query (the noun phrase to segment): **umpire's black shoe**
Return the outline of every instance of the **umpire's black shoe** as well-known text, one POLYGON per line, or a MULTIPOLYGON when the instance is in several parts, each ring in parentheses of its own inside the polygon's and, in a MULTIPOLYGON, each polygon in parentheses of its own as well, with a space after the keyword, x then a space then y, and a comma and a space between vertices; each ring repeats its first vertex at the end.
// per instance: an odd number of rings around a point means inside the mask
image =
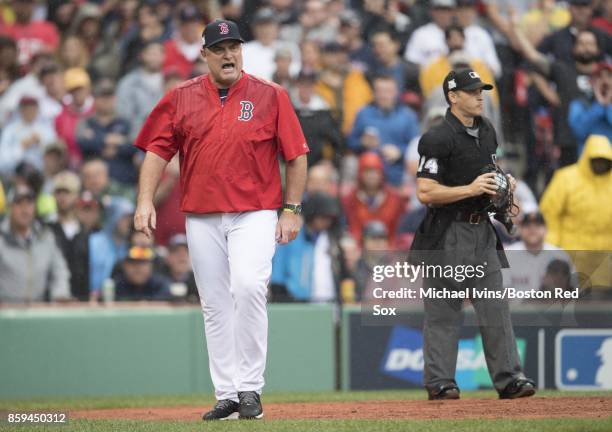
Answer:
POLYGON ((239 403, 232 400, 219 400, 215 405, 212 410, 203 414, 202 419, 206 421, 213 420, 233 420, 238 419, 239 415, 239 403))
POLYGON ((254 391, 247 391, 243 392, 238 392, 239 404, 239 419, 259 419, 263 418, 263 410, 259 394, 254 391))
POLYGON ((428 389, 428 400, 455 400, 460 398, 460 390, 456 385, 452 383, 442 384, 432 389, 428 389))
POLYGON ((510 383, 506 387, 503 391, 499 393, 499 399, 513 399, 532 396, 536 393, 535 382, 529 379, 525 378, 519 378, 510 383))

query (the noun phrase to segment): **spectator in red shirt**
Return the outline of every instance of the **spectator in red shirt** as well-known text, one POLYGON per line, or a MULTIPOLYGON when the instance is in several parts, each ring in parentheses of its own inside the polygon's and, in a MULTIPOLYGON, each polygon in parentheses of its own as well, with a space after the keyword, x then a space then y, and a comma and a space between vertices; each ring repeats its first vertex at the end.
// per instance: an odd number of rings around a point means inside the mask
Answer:
POLYGON ((19 51, 19 64, 23 66, 27 65, 35 54, 42 52, 51 52, 56 50, 59 44, 59 35, 54 24, 46 21, 33 21, 32 18, 35 4, 33 0, 17 0, 12 3, 15 16, 15 23, 8 25, 0 25, 0 34, 8 35, 16 41, 19 51))
POLYGON ((179 71, 185 80, 190 77, 195 64, 200 55, 202 44, 203 17, 199 11, 195 6, 186 6, 179 12, 179 25, 176 33, 174 37, 165 42, 165 59, 163 69, 168 70, 173 68, 179 71))
POLYGON ((612 34, 612 1, 608 0, 603 2, 603 11, 602 16, 597 17, 593 19, 591 25, 602 30, 609 34, 612 34))
POLYGON ((378 154, 371 152, 366 152, 359 158, 358 185, 344 200, 343 204, 349 231, 356 241, 360 242, 363 228, 367 223, 373 220, 378 220, 384 223, 390 235, 390 245, 394 246, 397 225, 405 207, 405 203, 394 189, 385 183, 383 162, 378 154))
POLYGON ((78 122, 83 118, 89 117, 93 112, 94 106, 91 94, 91 82, 88 74, 83 68, 70 68, 64 74, 64 86, 70 97, 70 103, 66 104, 61 112, 57 117, 55 121, 55 126, 57 134, 66 144, 71 167, 77 167, 82 159, 82 153, 76 141, 76 130, 78 122))

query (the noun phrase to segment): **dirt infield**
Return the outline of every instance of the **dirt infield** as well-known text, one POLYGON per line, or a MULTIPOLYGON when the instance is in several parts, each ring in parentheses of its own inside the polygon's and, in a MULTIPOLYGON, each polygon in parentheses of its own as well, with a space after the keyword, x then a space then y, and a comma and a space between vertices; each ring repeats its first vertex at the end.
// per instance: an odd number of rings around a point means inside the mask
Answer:
MULTIPOLYGON (((269 420, 286 419, 414 419, 521 418, 608 418, 612 412, 612 397, 535 397, 515 400, 477 399, 466 399, 454 401, 425 401, 405 400, 344 402, 272 403, 264 403, 265 418, 269 420)), ((199 421, 202 413, 207 407, 183 406, 185 407, 161 407, 75 411, 70 413, 72 418, 161 421, 161 420, 184 421, 199 421)))

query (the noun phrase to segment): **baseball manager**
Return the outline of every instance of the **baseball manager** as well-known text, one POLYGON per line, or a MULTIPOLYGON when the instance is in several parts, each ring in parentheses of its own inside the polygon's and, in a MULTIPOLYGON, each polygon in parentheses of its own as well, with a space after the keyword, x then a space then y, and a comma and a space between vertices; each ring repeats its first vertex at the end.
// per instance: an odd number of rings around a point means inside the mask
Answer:
POLYGON ((267 348, 267 326, 266 295, 276 243, 287 243, 295 238, 300 228, 300 203, 305 184, 307 144, 286 91, 282 87, 250 75, 242 70, 242 39, 234 21, 218 20, 207 25, 204 31, 202 52, 211 73, 190 80, 174 88, 158 103, 145 122, 135 145, 147 152, 141 169, 136 213, 134 217, 135 227, 150 236, 157 223, 152 199, 167 162, 178 152, 180 160, 181 208, 186 214, 186 230, 192 263, 203 310, 211 376, 217 401, 213 409, 203 415, 203 420, 264 417, 260 397, 263 387, 267 348), (286 191, 283 203, 278 156, 279 151, 286 162, 286 191), (277 210, 284 207, 279 218, 277 210))
MULTIPOLYGON (((481 115, 483 107, 483 91, 491 90, 494 86, 482 82, 478 74, 469 68, 450 72, 444 80, 443 89, 449 108, 443 121, 428 131, 421 139, 418 147, 420 158, 417 174, 417 197, 428 206, 427 213, 416 234, 412 248, 414 257, 423 251, 438 251, 428 257, 442 260, 445 264, 485 266, 484 277, 467 279, 464 286, 480 289, 502 290, 501 268, 508 265, 501 243, 492 225, 487 210, 492 198, 498 195, 497 174, 489 171, 497 169, 495 156, 497 148, 496 133, 491 123, 481 115)), ((455 370, 457 361, 459 329, 462 317, 462 299, 425 299, 424 346, 424 382, 430 400, 447 399, 458 399, 460 392, 455 380, 455 370)), ((485 357, 493 383, 501 399, 530 396, 535 393, 534 383, 525 377, 521 369, 507 299, 472 299, 482 336, 485 357)), ((439 289, 463 289, 455 280, 439 277, 424 280, 424 286, 439 289)), ((503 180, 508 190, 513 191, 516 180, 504 174, 503 180)))

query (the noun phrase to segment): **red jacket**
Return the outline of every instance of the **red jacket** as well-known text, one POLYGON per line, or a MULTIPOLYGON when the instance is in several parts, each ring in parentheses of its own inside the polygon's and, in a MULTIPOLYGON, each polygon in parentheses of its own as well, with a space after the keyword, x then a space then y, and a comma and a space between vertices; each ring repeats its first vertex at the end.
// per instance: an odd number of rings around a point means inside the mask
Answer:
POLYGON ((195 64, 185 57, 178 48, 174 39, 169 39, 164 43, 165 53, 163 68, 164 71, 169 70, 176 70, 184 79, 188 79, 191 75, 195 64))
POLYGON ((390 246, 394 246, 397 232, 397 226, 405 208, 405 202, 392 187, 384 186, 384 197, 380 203, 376 203, 372 208, 364 201, 365 197, 357 188, 350 193, 343 201, 349 232, 360 244, 362 236, 362 229, 369 221, 378 220, 382 222, 386 225, 389 235, 389 242, 390 246))
POLYGON ((32 21, 31 23, 24 25, 17 23, 10 25, 0 25, 0 34, 6 35, 17 41, 19 65, 27 65, 35 54, 42 52, 53 52, 59 47, 59 35, 57 29, 53 23, 45 21, 32 21))
POLYGON ((222 106, 218 90, 207 75, 199 76, 174 88, 161 100, 148 117, 135 143, 137 147, 154 153, 169 161, 177 151, 180 157, 181 211, 195 213, 237 212, 264 209, 276 209, 282 206, 281 184, 278 157, 279 151, 286 160, 292 160, 309 151, 298 120, 287 93, 282 87, 249 75, 243 72, 243 76, 231 87, 222 106))
POLYGON ((55 118, 55 128, 57 134, 66 144, 71 167, 75 167, 82 161, 82 152, 76 141, 76 129, 79 121, 92 115, 94 110, 94 105, 91 103, 89 107, 82 111, 75 111, 70 105, 65 105, 61 113, 55 118))

